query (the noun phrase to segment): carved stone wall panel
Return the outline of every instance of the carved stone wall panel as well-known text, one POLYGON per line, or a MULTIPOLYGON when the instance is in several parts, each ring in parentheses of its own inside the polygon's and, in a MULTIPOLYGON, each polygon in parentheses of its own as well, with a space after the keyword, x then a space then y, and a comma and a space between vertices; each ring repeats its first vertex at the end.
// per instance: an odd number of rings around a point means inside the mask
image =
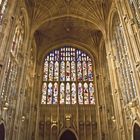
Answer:
POLYGON ((42 139, 50 138, 53 140, 57 140, 58 137, 61 132, 66 129, 71 129, 75 131, 75 132, 79 137, 80 138, 81 136, 81 140, 92 140, 93 135, 95 135, 96 131, 96 125, 95 127, 96 121, 96 114, 95 107, 91 105, 84 106, 70 105, 59 105, 61 106, 53 105, 44 105, 46 106, 41 106, 40 110, 39 128, 39 140, 42 139), (92 112, 94 113, 89 113, 92 112))

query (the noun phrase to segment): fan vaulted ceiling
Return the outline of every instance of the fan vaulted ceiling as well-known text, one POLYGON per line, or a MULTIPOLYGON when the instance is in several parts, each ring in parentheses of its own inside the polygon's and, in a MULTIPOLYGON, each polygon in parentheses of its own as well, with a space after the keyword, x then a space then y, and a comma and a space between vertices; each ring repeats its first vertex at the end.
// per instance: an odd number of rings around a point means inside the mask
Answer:
POLYGON ((101 38, 102 37, 101 32, 104 34, 105 30, 105 22, 108 15, 109 9, 111 4, 111 0, 26 0, 26 3, 28 12, 31 22, 33 31, 35 32, 35 37, 40 46, 41 46, 47 43, 48 44, 52 42, 68 39, 74 40, 92 46, 98 46, 101 38))

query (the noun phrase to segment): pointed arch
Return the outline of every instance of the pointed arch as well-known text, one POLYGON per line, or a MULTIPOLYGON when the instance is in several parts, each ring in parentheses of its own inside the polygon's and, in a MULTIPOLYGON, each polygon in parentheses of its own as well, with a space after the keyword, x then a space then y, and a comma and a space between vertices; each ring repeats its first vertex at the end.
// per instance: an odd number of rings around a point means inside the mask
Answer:
POLYGON ((136 121, 133 125, 133 129, 132 132, 133 130, 132 135, 133 138, 131 139, 135 140, 139 140, 140 136, 140 126, 136 121))
POLYGON ((66 136, 68 134, 68 135, 72 135, 72 136, 74 139, 71 140, 79 140, 78 137, 75 131, 73 129, 69 128, 62 129, 58 137, 58 140, 63 140, 63 135, 65 138, 66 136), (68 132, 68 133, 67 133, 68 132))

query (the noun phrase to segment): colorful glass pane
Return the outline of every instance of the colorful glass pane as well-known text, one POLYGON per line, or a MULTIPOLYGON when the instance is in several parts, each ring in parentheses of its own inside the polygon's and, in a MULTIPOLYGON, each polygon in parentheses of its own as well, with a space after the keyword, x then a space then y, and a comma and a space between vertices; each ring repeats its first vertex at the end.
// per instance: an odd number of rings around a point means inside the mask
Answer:
POLYGON ((45 61, 49 61, 49 56, 47 56, 45 60, 45 61))
POLYGON ((70 104, 71 100, 70 102, 70 83, 67 83, 66 86, 66 104, 70 104))
POLYGON ((71 92, 72 90, 72 104, 76 104, 76 84, 74 83, 72 83, 71 92))
POLYGON ((60 104, 64 104, 65 95, 64 94, 65 90, 65 86, 64 83, 61 83, 60 86, 60 104))
POLYGON ((75 62, 73 60, 71 63, 71 81, 76 81, 76 73, 75 62))
POLYGON ((65 48, 61 48, 61 61, 65 61, 65 48))
POLYGON ((53 81, 53 67, 54 69, 53 65, 53 61, 51 61, 49 65, 49 81, 53 81))
POLYGON ((83 90, 84 94, 84 104, 89 104, 89 98, 88 85, 87 83, 84 83, 84 92, 83 90))
POLYGON ((77 61, 81 61, 81 51, 79 50, 77 50, 77 61))
POLYGON ((58 102, 58 83, 54 83, 54 86, 53 91, 54 89, 53 94, 53 104, 57 104, 58 102))
POLYGON ((55 61, 59 61, 59 50, 55 50, 55 61))
POLYGON ((48 61, 45 60, 44 67, 44 76, 43 80, 46 81, 47 81, 48 77, 48 61))
POLYGON ((91 61, 88 61, 88 79, 89 81, 93 81, 92 66, 92 65, 91 61))
POLYGON ((89 86, 90 99, 90 104, 95 104, 94 94, 94 90, 93 83, 90 83, 89 86))
POLYGON ((43 83, 42 88, 42 95, 41 104, 46 104, 46 98, 47 88, 47 84, 45 83, 43 83))
POLYGON ((59 64, 56 60, 55 64, 54 75, 54 81, 58 81, 59 79, 59 64))
POLYGON ((87 81, 87 64, 84 60, 83 65, 83 81, 87 81))
POLYGON ((50 61, 54 61, 54 53, 50 53, 50 61))
POLYGON ((70 81, 70 62, 68 60, 66 63, 66 81, 70 81))
POLYGON ((88 55, 87 57, 87 61, 91 61, 91 59, 88 55))
POLYGON ((75 51, 72 51, 71 54, 71 61, 75 61, 75 51))
POLYGON ((87 57, 85 53, 82 53, 82 61, 86 61, 86 57, 87 57))
POLYGON ((65 81, 65 62, 63 60, 61 63, 61 68, 60 72, 61 70, 60 75, 60 81, 65 81))
POLYGON ((82 67, 81 62, 78 62, 77 65, 77 71, 78 81, 82 81, 83 77, 82 76, 82 67))
POLYGON ((48 86, 48 91, 47 100, 47 104, 52 104, 52 92, 53 90, 52 83, 49 83, 48 86))
POLYGON ((80 82, 78 85, 78 100, 79 104, 83 104, 83 91, 82 84, 80 82))

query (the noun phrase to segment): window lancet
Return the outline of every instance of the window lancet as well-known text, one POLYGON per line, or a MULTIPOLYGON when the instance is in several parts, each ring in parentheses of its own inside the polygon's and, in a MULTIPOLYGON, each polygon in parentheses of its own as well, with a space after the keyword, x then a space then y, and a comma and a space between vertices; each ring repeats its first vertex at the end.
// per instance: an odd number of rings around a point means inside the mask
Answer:
POLYGON ((42 95, 41 100, 41 104, 95 104, 94 93, 93 72, 93 67, 91 59, 87 54, 82 51, 72 47, 67 46, 51 51, 45 58, 43 72, 42 95))

